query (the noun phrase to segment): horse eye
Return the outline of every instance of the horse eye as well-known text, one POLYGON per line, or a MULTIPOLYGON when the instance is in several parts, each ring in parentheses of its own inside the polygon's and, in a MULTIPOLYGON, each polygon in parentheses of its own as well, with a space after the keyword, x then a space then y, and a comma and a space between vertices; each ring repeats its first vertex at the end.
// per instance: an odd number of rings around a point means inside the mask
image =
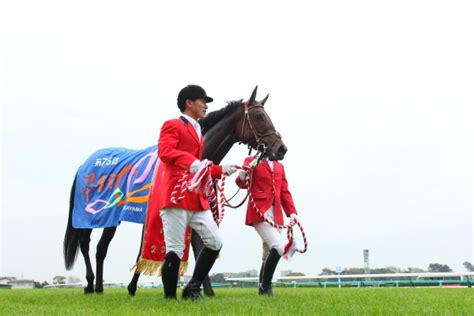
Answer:
POLYGON ((255 120, 258 122, 260 122, 264 120, 264 119, 263 115, 259 114, 255 116, 255 120))

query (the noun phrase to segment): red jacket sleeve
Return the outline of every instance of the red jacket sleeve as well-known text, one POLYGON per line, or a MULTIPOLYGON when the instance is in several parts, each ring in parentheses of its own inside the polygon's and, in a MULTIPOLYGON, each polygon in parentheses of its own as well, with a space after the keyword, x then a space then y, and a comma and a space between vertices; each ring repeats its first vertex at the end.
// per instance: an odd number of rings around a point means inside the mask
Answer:
POLYGON ((211 177, 213 178, 220 179, 222 175, 222 166, 220 165, 212 165, 211 170, 211 177))
POLYGON ((281 200, 282 206, 285 212, 285 213, 288 217, 292 214, 297 214, 297 213, 292 196, 288 188, 288 184, 285 173, 283 165, 282 164, 283 170, 282 180, 281 191, 281 200))
POLYGON ((168 164, 181 167, 183 169, 188 170, 192 163, 196 158, 191 154, 187 152, 176 149, 179 141, 180 132, 177 127, 175 122, 171 121, 167 121, 162 126, 158 143, 158 153, 160 160, 168 164))

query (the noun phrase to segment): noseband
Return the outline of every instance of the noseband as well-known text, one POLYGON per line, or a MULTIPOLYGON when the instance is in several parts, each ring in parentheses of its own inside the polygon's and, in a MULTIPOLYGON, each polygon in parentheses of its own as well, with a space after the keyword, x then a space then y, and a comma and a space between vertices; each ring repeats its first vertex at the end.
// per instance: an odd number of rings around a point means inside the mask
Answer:
MULTIPOLYGON (((244 113, 242 121, 241 134, 240 136, 241 142, 248 145, 250 149, 254 147, 263 154, 265 153, 268 148, 262 140, 263 138, 268 136, 275 135, 279 138, 282 136, 274 129, 270 132, 262 134, 257 130, 254 124, 253 120, 250 119, 250 110, 260 107, 263 108, 263 105, 259 104, 250 105, 250 107, 246 101, 244 109, 244 113), (244 142, 244 132, 246 123, 248 124, 255 140, 252 144, 249 140, 248 144, 244 142)), ((276 139, 269 147, 271 148, 276 141, 276 139)))

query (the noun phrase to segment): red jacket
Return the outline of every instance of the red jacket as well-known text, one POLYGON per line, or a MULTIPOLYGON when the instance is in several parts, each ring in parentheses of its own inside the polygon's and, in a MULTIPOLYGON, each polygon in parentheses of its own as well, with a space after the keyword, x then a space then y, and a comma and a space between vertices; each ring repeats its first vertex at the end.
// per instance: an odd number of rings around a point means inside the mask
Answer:
MULTIPOLYGON (((251 174, 252 180, 244 182, 238 176, 236 182, 239 187, 248 189, 249 181, 251 184, 250 193, 254 200, 256 205, 262 214, 269 210, 272 205, 274 206, 274 220, 276 224, 282 225, 284 224, 282 208, 287 216, 297 213, 290 191, 288 190, 288 186, 283 165, 277 161, 273 161, 273 172, 268 161, 264 161, 254 168, 251 174)), ((248 203, 246 218, 246 225, 251 225, 256 222, 262 222, 263 218, 256 211, 251 203, 248 203)), ((248 164, 255 158, 253 156, 245 158, 244 165, 248 164)))
MULTIPOLYGON (((194 127, 183 117, 180 119, 173 119, 165 122, 162 126, 158 143, 158 155, 160 159, 159 166, 156 171, 153 182, 152 192, 150 200, 150 208, 160 210, 167 207, 172 208, 178 208, 193 211, 209 210, 209 205, 206 196, 202 193, 185 192, 184 197, 178 204, 172 204, 170 200, 173 189, 178 181, 189 168, 196 159, 202 160, 203 144, 203 140, 200 141, 194 127)), ((215 178, 220 178, 222 173, 222 169, 220 165, 216 165, 211 168, 211 175, 215 178)))

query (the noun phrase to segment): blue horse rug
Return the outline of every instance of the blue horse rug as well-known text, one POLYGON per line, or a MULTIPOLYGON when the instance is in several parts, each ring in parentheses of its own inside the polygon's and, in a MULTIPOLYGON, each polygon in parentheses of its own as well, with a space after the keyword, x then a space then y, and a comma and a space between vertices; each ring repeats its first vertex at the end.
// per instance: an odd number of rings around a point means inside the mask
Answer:
POLYGON ((142 150, 133 150, 125 148, 108 148, 97 151, 80 167, 76 176, 76 183, 72 226, 77 229, 115 227, 122 221, 144 223, 153 174, 158 161, 157 146, 153 146, 142 150))

